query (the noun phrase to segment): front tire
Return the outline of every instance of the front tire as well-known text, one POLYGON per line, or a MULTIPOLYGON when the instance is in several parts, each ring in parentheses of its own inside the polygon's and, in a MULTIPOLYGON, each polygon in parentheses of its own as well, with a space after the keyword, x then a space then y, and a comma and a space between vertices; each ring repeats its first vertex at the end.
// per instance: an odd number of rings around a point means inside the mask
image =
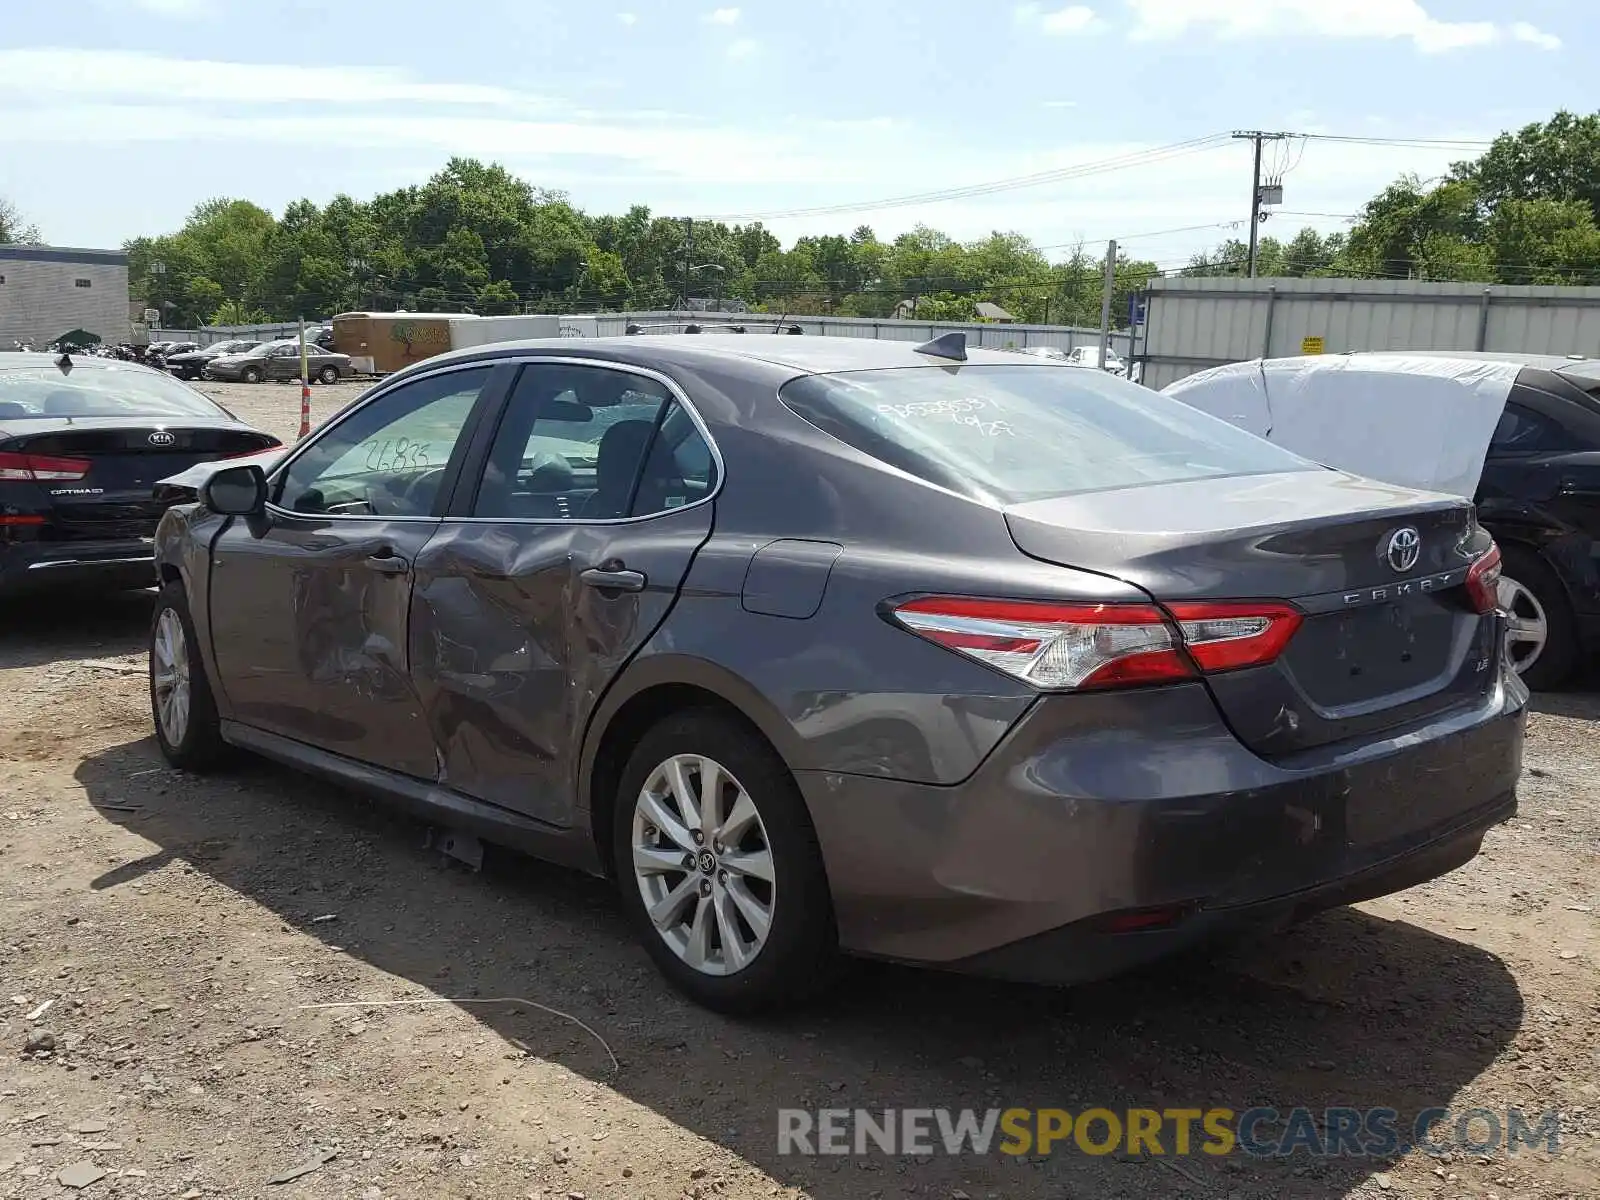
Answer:
POLYGON ((1577 625, 1568 594, 1559 577, 1536 552, 1519 546, 1502 546, 1503 572, 1498 588, 1499 603, 1510 615, 1506 650, 1523 681, 1534 691, 1553 690, 1568 681, 1579 666, 1580 648, 1577 625))
POLYGON ((184 591, 181 585, 170 581, 161 590, 152 622, 149 672, 152 715, 158 744, 168 764, 183 770, 201 772, 215 765, 225 757, 227 747, 221 738, 219 718, 196 638, 184 591))
POLYGON ((613 856, 625 908, 654 963, 674 986, 701 1005, 723 1013, 748 1013, 796 1004, 811 997, 833 979, 839 955, 831 898, 820 849, 803 800, 789 771, 768 745, 736 722, 710 710, 694 710, 667 717, 639 740, 623 774, 615 804, 613 856))
POLYGON ((324 385, 332 385, 338 383, 340 376, 339 372, 336 367, 329 365, 322 368, 318 373, 317 378, 324 385))
POLYGON ((258 384, 262 382, 263 378, 263 372, 258 368, 255 367, 245 368, 241 375, 242 382, 250 384, 258 384))

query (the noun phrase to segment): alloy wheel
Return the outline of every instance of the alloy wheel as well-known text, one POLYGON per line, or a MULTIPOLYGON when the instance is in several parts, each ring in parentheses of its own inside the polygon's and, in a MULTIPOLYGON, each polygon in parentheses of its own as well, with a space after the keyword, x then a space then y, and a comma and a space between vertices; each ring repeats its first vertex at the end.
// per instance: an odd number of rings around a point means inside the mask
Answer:
POLYGON ((1537 662, 1545 647, 1549 634, 1549 620, 1544 607, 1530 589, 1511 577, 1502 575, 1497 585, 1498 604, 1508 615, 1506 635, 1507 654, 1515 670, 1520 674, 1525 672, 1537 662))
POLYGON ((157 714, 163 736, 169 746, 180 746, 187 733, 190 719, 191 685, 187 642, 182 622, 176 610, 168 606, 159 615, 152 644, 151 676, 157 714))
POLYGON ((729 976, 749 966, 765 946, 771 931, 776 891, 774 863, 767 832, 754 800, 731 773, 715 760, 699 755, 683 754, 666 759, 648 775, 636 801, 630 839, 635 878, 651 922, 667 946, 688 966, 706 975, 729 976))

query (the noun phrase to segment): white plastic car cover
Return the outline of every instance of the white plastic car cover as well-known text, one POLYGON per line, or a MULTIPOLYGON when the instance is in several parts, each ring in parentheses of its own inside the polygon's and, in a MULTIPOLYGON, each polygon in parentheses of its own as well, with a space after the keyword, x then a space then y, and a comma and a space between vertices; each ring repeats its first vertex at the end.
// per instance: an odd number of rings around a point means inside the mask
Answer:
POLYGON ((1203 371, 1167 386, 1164 393, 1321 464, 1383 481, 1473 498, 1476 492, 1488 446, 1521 366, 1510 362, 1399 354, 1363 354, 1252 360, 1203 371))

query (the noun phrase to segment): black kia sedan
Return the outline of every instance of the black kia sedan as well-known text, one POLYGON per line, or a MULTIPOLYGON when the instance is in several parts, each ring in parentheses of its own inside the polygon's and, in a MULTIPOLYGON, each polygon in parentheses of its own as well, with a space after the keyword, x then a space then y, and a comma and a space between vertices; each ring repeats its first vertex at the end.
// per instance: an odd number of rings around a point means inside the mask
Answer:
POLYGON ((156 540, 161 589, 150 640, 154 730, 169 762, 196 770, 241 747, 367 791, 445 827, 613 877, 646 950, 672 982, 705 1005, 745 1010, 801 998, 828 980, 841 952, 1059 983, 1101 975, 1198 942, 1406 888, 1469 861, 1489 828, 1515 812, 1527 692, 1506 663, 1496 592, 1498 552, 1466 501, 1331 471, 1127 380, 940 339, 932 343, 752 335, 736 338, 649 336, 498 344, 439 356, 392 375, 275 463, 198 468, 168 482, 195 497, 166 513, 156 540))
POLYGON ((166 504, 153 498, 153 487, 163 477, 203 461, 259 452, 279 445, 278 440, 239 421, 209 399, 160 371, 132 363, 99 357, 0 354, 0 597, 71 584, 111 589, 151 587, 154 582, 152 538, 166 504))

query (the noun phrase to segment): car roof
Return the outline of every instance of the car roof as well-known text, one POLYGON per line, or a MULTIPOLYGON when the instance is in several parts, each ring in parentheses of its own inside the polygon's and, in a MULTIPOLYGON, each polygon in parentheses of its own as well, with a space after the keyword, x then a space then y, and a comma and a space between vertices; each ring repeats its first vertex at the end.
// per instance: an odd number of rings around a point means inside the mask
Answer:
MULTIPOLYGON (((916 352, 921 342, 880 339, 799 335, 703 334, 643 335, 596 338, 546 338, 491 343, 431 357, 416 366, 533 353, 607 358, 634 363, 703 367, 717 362, 758 364, 787 369, 794 375, 909 367, 959 365, 953 360, 916 352)), ((969 365, 1049 366, 1006 350, 967 347, 969 365)))
POLYGON ((1403 360, 1422 358, 1434 360, 1472 362, 1495 362, 1548 371, 1592 380, 1600 377, 1600 358, 1592 358, 1506 351, 1465 351, 1389 350, 1385 351, 1356 351, 1340 355, 1279 357, 1265 361, 1302 363, 1306 365, 1333 364, 1344 358, 1356 358, 1368 361, 1394 360, 1394 369, 1404 370, 1403 360))
MULTIPOLYGON (((146 372, 167 377, 165 373, 132 361, 81 354, 70 355, 73 370, 120 370, 146 372)), ((0 371, 30 368, 56 368, 61 355, 57 353, 25 352, 0 352, 0 371)))

